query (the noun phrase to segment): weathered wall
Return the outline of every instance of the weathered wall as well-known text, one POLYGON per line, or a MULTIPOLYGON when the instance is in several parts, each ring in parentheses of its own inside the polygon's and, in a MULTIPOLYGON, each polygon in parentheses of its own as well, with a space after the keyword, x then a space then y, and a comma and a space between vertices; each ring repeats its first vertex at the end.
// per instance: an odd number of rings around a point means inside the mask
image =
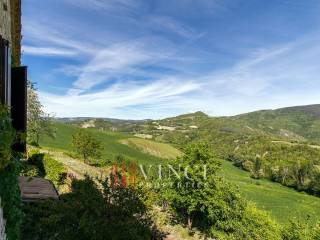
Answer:
MULTIPOLYGON (((10 41, 11 43, 11 17, 10 0, 0 0, 0 34, 2 37, 3 38, 10 41)), ((4 240, 6 239, 5 228, 5 221, 3 215, 3 211, 1 201, 1 197, 0 199, 0 240, 4 240)), ((1 85, 0 87, 1 89, 1 85)))
POLYGON ((4 240, 6 239, 5 228, 5 221, 3 217, 3 210, 1 206, 1 197, 0 199, 0 240, 4 240))
POLYGON ((12 66, 20 66, 21 62, 20 63, 21 55, 21 0, 0 0, 0 35, 5 39, 10 41, 12 54, 12 66))
POLYGON ((11 41, 11 19, 10 4, 10 0, 0 0, 0 33, 2 36, 4 38, 10 41, 11 41))
POLYGON ((21 27, 21 0, 10 0, 11 20, 11 35, 12 55, 12 65, 15 66, 20 66, 21 64, 21 27))

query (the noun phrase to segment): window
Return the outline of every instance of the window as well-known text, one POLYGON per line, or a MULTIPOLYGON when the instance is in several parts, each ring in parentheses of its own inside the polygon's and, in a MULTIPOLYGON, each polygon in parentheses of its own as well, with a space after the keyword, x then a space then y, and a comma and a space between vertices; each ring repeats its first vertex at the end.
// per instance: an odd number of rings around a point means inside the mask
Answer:
POLYGON ((0 36, 0 99, 1 103, 5 104, 9 106, 11 105, 11 63, 11 59, 9 43, 8 41, 4 39, 0 36))

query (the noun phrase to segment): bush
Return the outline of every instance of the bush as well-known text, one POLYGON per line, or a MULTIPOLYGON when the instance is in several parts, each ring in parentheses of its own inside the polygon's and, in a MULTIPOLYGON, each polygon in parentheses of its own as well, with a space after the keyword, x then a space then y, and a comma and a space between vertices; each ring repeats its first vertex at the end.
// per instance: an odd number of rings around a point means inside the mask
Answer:
MULTIPOLYGON (((314 226, 311 225, 313 224, 304 223, 300 221, 297 219, 292 219, 288 225, 283 228, 283 232, 282 234, 283 240, 316 240, 320 239, 320 226, 318 223, 314 226)), ((308 222, 308 221, 309 220, 305 221, 308 222)))
POLYGON ((220 168, 220 163, 208 147, 208 145, 203 143, 194 143, 186 147, 183 156, 174 161, 172 165, 176 166, 180 166, 183 172, 188 169, 188 177, 184 175, 179 178, 174 178, 172 191, 168 191, 169 200, 171 200, 171 207, 177 215, 179 220, 188 224, 189 228, 196 227, 201 230, 209 236, 219 239, 280 239, 280 231, 278 226, 265 213, 258 210, 244 199, 240 195, 237 189, 218 175, 220 168), (206 165, 206 178, 203 177, 203 170, 199 165, 206 165))
POLYGON ((58 187, 63 184, 64 184, 65 179, 67 178, 68 172, 66 168, 65 168, 63 164, 57 161, 48 155, 40 152, 36 150, 32 150, 28 152, 29 157, 27 164, 23 167, 22 174, 23 176, 36 177, 43 177, 51 181, 57 187, 58 187))
POLYGON ((134 189, 112 189, 105 186, 104 194, 90 178, 82 180, 74 180, 72 183, 72 192, 62 195, 60 201, 55 201, 49 200, 30 206, 25 209, 27 216, 23 225, 23 240, 30 240, 55 239, 68 240, 77 239, 81 240, 94 239, 98 240, 111 239, 123 240, 132 239, 151 239, 151 231, 147 221, 137 218, 137 215, 141 216, 145 215, 145 208, 134 189), (115 200, 110 201, 110 197, 115 200), (116 198, 121 195, 121 198, 116 198))
POLYGON ((18 160, 14 159, 10 163, 0 174, 0 195, 4 212, 4 217, 6 220, 6 232, 8 240, 16 240, 20 239, 20 229, 22 216, 21 203, 20 192, 18 182, 18 176, 20 167, 18 160))
POLYGON ((29 152, 28 166, 25 167, 26 170, 29 170, 27 174, 22 174, 28 176, 28 174, 31 175, 35 173, 36 172, 38 172, 38 176, 43 177, 53 182, 53 184, 57 187, 58 187, 63 184, 67 176, 67 170, 62 163, 59 162, 54 159, 50 156, 43 153, 39 153, 38 151, 33 150, 29 152), (35 166, 39 170, 37 171, 35 170, 35 166))
POLYGON ((43 165, 45 170, 45 178, 52 181, 55 186, 59 186, 63 184, 64 184, 64 180, 66 179, 67 175, 67 170, 62 163, 61 163, 57 161, 51 157, 47 155, 44 155, 43 161, 43 165))
POLYGON ((12 155, 11 151, 11 147, 13 143, 15 137, 15 133, 13 129, 11 124, 11 120, 9 116, 9 113, 7 108, 1 105, 0 106, 0 140, 1 138, 0 145, 0 171, 4 169, 9 163, 12 155))

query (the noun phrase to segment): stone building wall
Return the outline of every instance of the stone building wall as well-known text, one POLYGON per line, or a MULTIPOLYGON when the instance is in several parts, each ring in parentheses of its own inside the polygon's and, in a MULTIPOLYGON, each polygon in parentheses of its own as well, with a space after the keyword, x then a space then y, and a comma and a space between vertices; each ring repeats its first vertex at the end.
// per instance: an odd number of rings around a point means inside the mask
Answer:
MULTIPOLYGON (((12 40, 11 33, 11 23, 12 25, 11 18, 11 14, 12 14, 10 6, 10 0, 0 0, 0 35, 11 43, 11 38, 12 40)), ((1 199, 0 197, 0 240, 6 240, 5 227, 5 220, 3 216, 3 210, 2 206, 1 199)), ((1 85, 0 88, 1 90, 1 85)))
POLYGON ((10 0, 0 0, 0 35, 7 40, 9 40, 11 43, 11 15, 10 4, 10 0))
POLYGON ((15 66, 20 66, 21 64, 21 38, 22 40, 21 33, 21 28, 22 30, 21 21, 21 0, 10 0, 11 24, 11 35, 12 65, 15 66))

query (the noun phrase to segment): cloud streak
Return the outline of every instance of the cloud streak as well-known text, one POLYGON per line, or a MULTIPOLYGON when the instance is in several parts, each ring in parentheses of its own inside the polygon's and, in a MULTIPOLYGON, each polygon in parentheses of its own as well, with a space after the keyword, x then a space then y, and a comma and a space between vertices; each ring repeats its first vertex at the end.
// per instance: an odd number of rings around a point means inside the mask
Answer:
MULTIPOLYGON (((225 45, 232 48, 225 52, 218 32, 220 25, 211 26, 211 22, 202 21, 202 16, 218 9, 225 11, 221 3, 212 5, 212 1, 188 1, 189 5, 185 7, 185 1, 176 1, 172 4, 182 10, 203 9, 200 13, 193 11, 190 17, 196 19, 193 25, 184 20, 186 16, 177 17, 167 6, 164 12, 153 8, 150 2, 127 0, 112 0, 108 1, 92 0, 66 0, 62 5, 70 11, 71 18, 66 14, 61 14, 61 19, 54 21, 41 15, 36 20, 32 15, 26 17, 24 30, 25 40, 23 46, 24 55, 45 61, 48 68, 44 71, 45 75, 57 75, 63 79, 58 84, 52 79, 52 88, 40 88, 40 97, 47 111, 54 112, 59 116, 81 116, 110 117, 139 119, 144 118, 160 118, 187 112, 201 110, 214 115, 231 115, 266 108, 271 108, 302 104, 315 103, 320 99, 319 93, 315 90, 320 83, 320 69, 317 65, 320 49, 319 45, 320 33, 316 31, 311 34, 302 34, 298 37, 283 39, 270 43, 266 40, 263 44, 258 44, 250 35, 244 38, 250 40, 248 45, 225 45), (83 26, 89 18, 97 22, 83 34, 83 26), (208 23, 206 27, 199 25, 198 19, 203 23, 208 23), (78 19, 78 11, 85 15, 78 19), (58 88, 65 89, 59 92, 52 90, 58 88)), ((228 26, 224 29, 220 29, 220 33, 234 34, 237 28, 228 26)))

